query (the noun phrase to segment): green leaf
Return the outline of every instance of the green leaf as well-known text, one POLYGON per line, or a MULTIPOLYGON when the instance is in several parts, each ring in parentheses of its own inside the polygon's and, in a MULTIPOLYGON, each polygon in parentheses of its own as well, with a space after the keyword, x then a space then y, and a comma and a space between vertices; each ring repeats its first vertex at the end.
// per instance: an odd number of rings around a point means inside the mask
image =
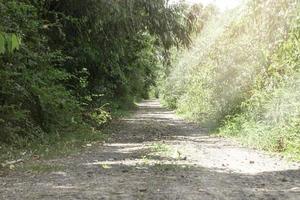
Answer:
POLYGON ((11 34, 7 34, 6 37, 7 48, 7 52, 12 53, 13 52, 12 45, 12 38, 11 34))
POLYGON ((6 53, 5 52, 5 38, 1 32, 0 34, 0 54, 6 53))
POLYGON ((20 46, 18 37, 14 34, 12 34, 11 39, 12 47, 11 45, 12 49, 10 50, 14 51, 15 50, 19 50, 19 46, 20 46))
POLYGON ((10 53, 13 53, 14 50, 18 50, 20 46, 21 40, 16 34, 3 34, 4 42, 4 52, 2 53, 5 53, 5 43, 6 45, 6 51, 10 53))

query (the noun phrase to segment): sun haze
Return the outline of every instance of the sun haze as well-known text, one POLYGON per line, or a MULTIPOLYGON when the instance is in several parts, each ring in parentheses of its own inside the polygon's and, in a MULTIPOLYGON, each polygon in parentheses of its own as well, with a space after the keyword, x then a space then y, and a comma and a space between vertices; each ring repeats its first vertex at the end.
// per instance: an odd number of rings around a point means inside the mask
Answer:
MULTIPOLYGON (((190 4, 201 3, 205 5, 212 4, 216 5, 218 7, 223 11, 225 10, 234 8, 241 4, 244 1, 242 0, 185 0, 186 2, 190 4)), ((180 0, 172 0, 172 2, 177 2, 180 0)))

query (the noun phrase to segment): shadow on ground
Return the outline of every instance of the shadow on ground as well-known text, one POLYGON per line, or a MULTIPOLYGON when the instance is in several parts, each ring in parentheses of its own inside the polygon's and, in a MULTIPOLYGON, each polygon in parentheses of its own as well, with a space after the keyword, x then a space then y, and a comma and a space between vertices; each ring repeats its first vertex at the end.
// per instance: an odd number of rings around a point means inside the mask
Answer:
POLYGON ((51 167, 46 171, 33 171, 17 172, 6 177, 0 177, 0 199, 146 199, 238 199, 299 199, 300 193, 300 172, 299 164, 287 162, 279 157, 270 155, 255 150, 244 148, 233 142, 225 139, 208 135, 207 130, 178 118, 173 112, 161 107, 157 101, 144 101, 139 105, 139 109, 132 117, 113 122, 108 131, 112 132, 112 138, 106 144, 89 147, 85 152, 65 158, 47 161, 41 161, 36 165, 63 166, 63 168, 51 167))

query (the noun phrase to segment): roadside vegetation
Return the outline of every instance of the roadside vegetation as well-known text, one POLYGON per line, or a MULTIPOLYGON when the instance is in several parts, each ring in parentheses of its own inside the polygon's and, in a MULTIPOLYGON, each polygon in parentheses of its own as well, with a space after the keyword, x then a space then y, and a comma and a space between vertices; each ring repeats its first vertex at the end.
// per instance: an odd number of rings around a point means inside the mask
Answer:
POLYGON ((150 88, 154 86, 158 71, 168 65, 170 58, 170 50, 175 47, 180 48, 187 47, 191 42, 190 33, 194 31, 197 17, 192 15, 188 7, 183 4, 168 4, 166 0, 151 1, 145 0, 110 1, 78 0, 59 1, 55 0, 0 0, 0 146, 0 160, 12 159, 16 151, 30 157, 41 151, 47 154, 54 151, 68 151, 89 142, 101 140, 104 136, 102 129, 113 117, 125 115, 127 110, 134 107, 134 102, 143 98, 147 98, 150 88))
MULTIPOLYGON (((238 138, 245 145, 274 152, 281 152, 293 158, 300 159, 300 68, 300 5, 298 0, 248 0, 238 8, 223 13, 211 5, 205 6, 198 4, 191 6, 182 2, 172 4, 166 0, 151 1, 147 0, 85 0, 0 0, 0 13, 2 17, 0 23, 0 161, 14 160, 21 157, 30 159, 42 156, 46 157, 71 152, 81 147, 88 147, 106 138, 110 131, 104 131, 111 120, 128 114, 129 110, 134 108, 137 101, 151 97, 159 97, 165 105, 173 109, 186 118, 209 128, 219 135, 238 138)), ((157 145, 157 150, 165 147, 157 145)))
POLYGON ((160 97, 165 105, 177 109, 178 113, 188 119, 201 123, 220 135, 238 138, 244 144, 257 148, 275 152, 282 152, 293 158, 300 159, 300 84, 299 68, 300 64, 300 5, 298 0, 273 0, 267 1, 249 0, 246 4, 224 13, 217 14, 204 26, 204 30, 198 35, 193 37, 193 45, 188 49, 177 51, 177 55, 173 58, 171 70, 166 79, 161 79, 160 86, 160 97))

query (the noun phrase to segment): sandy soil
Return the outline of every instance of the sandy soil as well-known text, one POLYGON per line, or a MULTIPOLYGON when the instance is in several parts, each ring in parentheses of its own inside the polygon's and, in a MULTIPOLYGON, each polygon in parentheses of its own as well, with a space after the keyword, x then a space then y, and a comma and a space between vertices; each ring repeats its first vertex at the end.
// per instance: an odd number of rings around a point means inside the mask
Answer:
POLYGON ((213 199, 268 199, 272 200, 279 199, 300 199, 300 164, 288 162, 277 156, 272 156, 266 153, 242 147, 230 140, 208 135, 207 131, 195 124, 186 122, 178 118, 173 112, 161 107, 157 101, 143 101, 139 106, 138 111, 128 118, 113 122, 109 129, 113 136, 107 143, 87 145, 86 151, 68 157, 47 161, 37 161, 41 166, 53 166, 43 172, 34 171, 16 172, 0 178, 0 199, 110 199, 114 200, 125 199, 173 199, 202 199, 206 200, 213 199))

